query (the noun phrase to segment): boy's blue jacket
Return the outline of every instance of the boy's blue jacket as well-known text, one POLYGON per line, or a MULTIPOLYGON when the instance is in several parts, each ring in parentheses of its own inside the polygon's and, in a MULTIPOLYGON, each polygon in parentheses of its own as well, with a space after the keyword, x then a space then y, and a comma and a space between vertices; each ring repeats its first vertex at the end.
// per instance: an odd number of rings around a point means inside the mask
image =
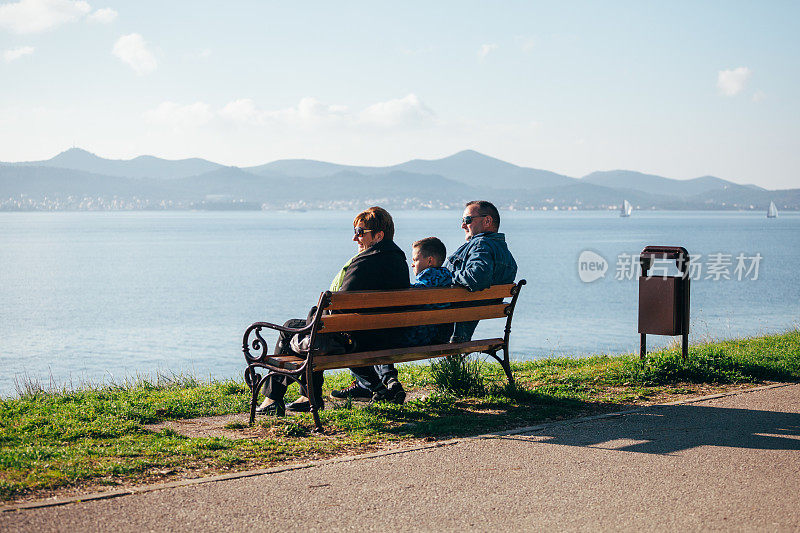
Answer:
POLYGON ((451 273, 448 269, 441 267, 429 267, 418 274, 415 279, 411 284, 411 287, 448 287, 452 285, 453 281, 453 277, 451 273))
POLYGON ((504 233, 482 233, 474 236, 456 250, 446 261, 443 265, 452 272, 454 284, 466 287, 471 291, 478 291, 497 284, 513 283, 517 273, 517 265, 506 244, 504 233))
MULTIPOLYGON (((404 346, 420 346, 430 344, 435 341, 444 343, 448 342, 452 329, 452 324, 442 324, 438 325, 425 325, 406 328, 404 346)), ((452 285, 452 275, 450 271, 442 267, 430 267, 419 273, 411 285, 412 288, 427 288, 448 287, 452 285)), ((422 307, 433 309, 446 308, 450 304, 431 304, 422 307)))

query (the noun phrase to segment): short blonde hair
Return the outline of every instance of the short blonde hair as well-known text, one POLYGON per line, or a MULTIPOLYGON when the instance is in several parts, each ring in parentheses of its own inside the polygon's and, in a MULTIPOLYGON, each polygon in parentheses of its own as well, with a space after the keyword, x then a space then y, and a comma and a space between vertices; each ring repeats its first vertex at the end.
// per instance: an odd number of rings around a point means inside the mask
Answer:
POLYGON ((386 240, 393 240, 394 234, 394 224, 391 215, 384 209, 377 206, 373 206, 358 214, 355 218, 353 224, 355 227, 360 221, 365 228, 371 230, 375 233, 382 231, 386 240))

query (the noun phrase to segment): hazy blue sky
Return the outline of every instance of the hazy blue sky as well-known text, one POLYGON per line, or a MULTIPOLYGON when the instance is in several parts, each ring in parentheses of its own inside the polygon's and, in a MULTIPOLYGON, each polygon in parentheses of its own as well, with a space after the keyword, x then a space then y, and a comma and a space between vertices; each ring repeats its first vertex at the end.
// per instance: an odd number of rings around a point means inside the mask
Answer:
POLYGON ((43 160, 74 145, 108 158, 129 158, 146 153, 167 158, 201 157, 240 167, 296 156, 345 163, 387 165, 415 158, 438 158, 469 148, 515 163, 578 177, 595 170, 632 169, 681 179, 710 175, 771 188, 800 187, 800 2, 422 2, 110 1, 26 0, 0 3, 0 161, 43 160))

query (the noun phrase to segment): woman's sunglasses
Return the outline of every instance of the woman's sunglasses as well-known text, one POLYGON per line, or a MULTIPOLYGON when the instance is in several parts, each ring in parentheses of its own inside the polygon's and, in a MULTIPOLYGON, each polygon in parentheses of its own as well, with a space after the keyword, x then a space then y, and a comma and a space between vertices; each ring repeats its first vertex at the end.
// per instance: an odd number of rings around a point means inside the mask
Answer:
POLYGON ((373 230, 360 227, 354 227, 354 235, 360 237, 364 235, 364 234, 368 232, 372 232, 373 230))

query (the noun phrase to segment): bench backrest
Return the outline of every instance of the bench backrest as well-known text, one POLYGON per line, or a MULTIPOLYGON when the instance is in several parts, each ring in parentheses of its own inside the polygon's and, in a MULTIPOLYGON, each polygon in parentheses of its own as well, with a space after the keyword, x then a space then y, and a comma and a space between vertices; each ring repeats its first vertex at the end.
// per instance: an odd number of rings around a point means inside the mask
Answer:
POLYGON ((379 329, 502 318, 508 317, 512 314, 519 288, 526 282, 522 280, 516 284, 496 285, 481 291, 471 292, 462 287, 442 288, 417 288, 387 291, 355 291, 322 293, 319 307, 321 311, 334 311, 333 314, 319 314, 318 332, 325 333, 379 329), (444 303, 456 304, 445 309, 422 309, 409 307, 444 303), (510 302, 503 302, 507 298, 511 298, 510 302), (458 307, 459 303, 469 307, 458 307))

